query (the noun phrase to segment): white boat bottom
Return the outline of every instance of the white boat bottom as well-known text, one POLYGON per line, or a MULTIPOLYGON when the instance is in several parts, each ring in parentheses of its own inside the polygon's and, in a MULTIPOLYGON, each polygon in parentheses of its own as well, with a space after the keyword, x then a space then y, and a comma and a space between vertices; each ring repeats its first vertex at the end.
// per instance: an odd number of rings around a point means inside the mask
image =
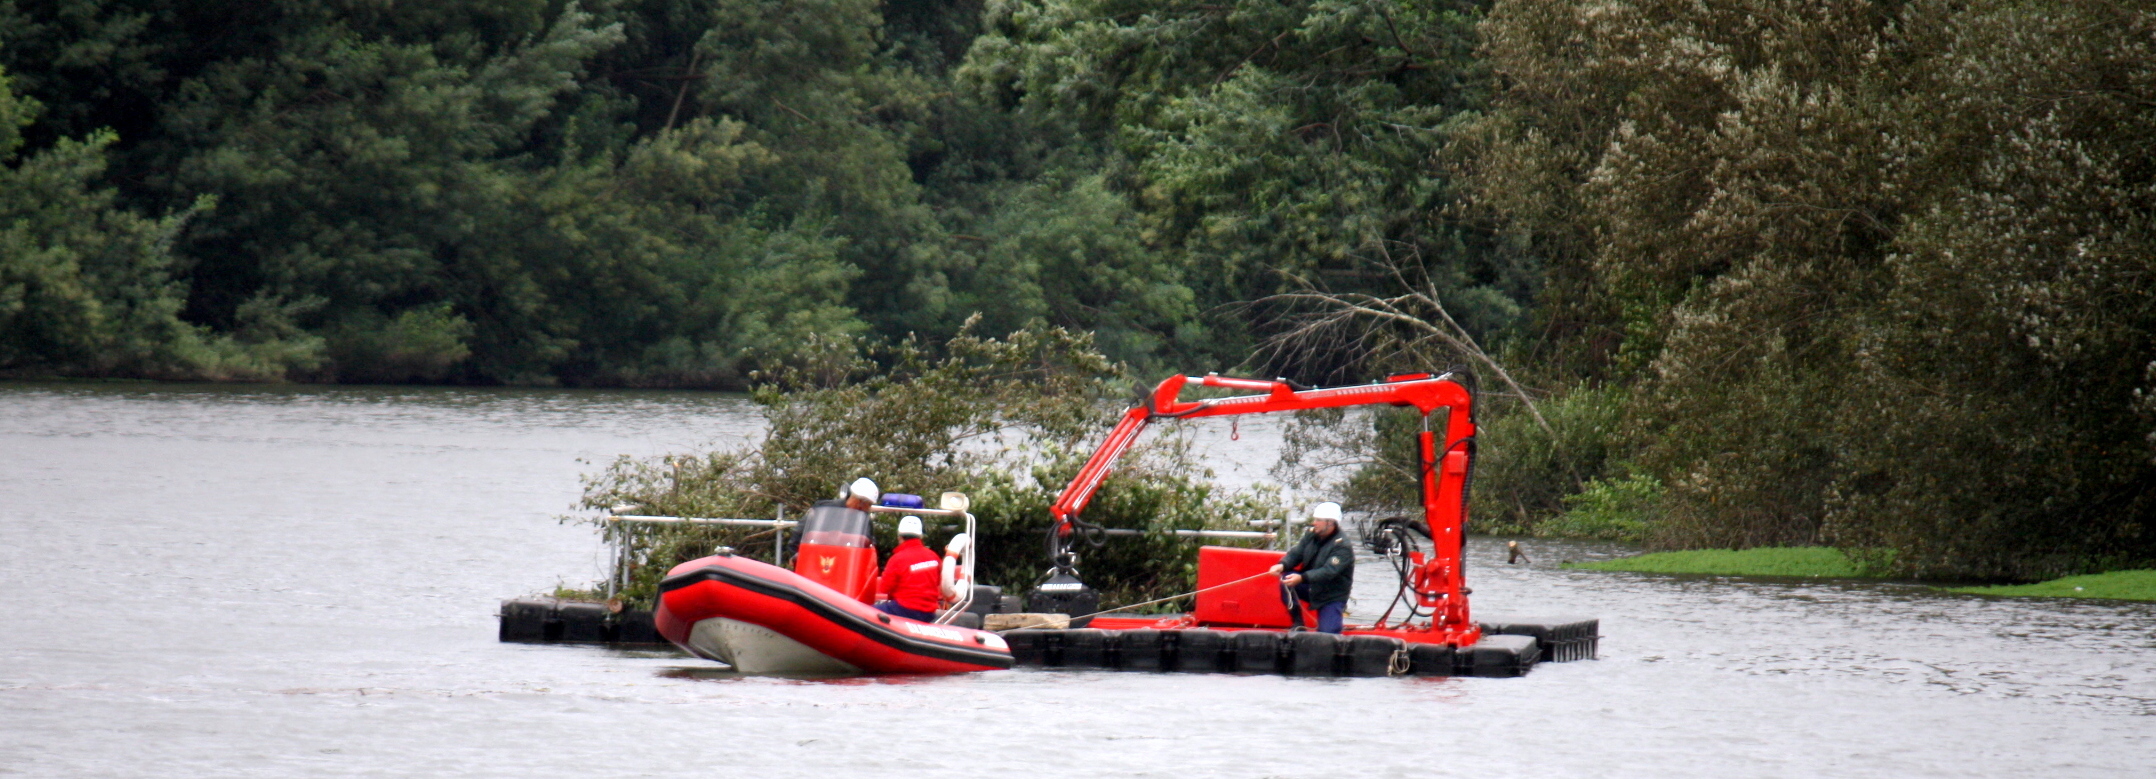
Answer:
POLYGON ((831 657, 770 629, 750 623, 722 618, 709 618, 694 624, 688 637, 688 648, 697 654, 732 666, 741 673, 756 674, 853 674, 861 672, 859 668, 831 657))

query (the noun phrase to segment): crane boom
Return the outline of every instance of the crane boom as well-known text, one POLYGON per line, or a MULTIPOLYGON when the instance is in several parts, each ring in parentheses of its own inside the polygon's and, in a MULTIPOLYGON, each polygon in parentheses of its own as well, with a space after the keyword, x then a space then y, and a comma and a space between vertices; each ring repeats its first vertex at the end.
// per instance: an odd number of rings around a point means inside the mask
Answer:
POLYGON ((1383 404, 1415 408, 1425 419, 1420 441, 1421 502, 1433 554, 1417 564, 1412 584, 1422 605, 1434 611, 1434 626, 1469 624, 1462 560, 1467 493, 1475 433, 1472 390, 1449 373, 1394 376, 1382 382, 1337 388, 1299 388, 1284 380, 1257 380, 1206 375, 1195 380, 1201 386, 1246 390, 1260 393, 1192 401, 1179 397, 1193 379, 1180 373, 1161 382, 1143 405, 1131 407, 1052 505, 1051 543, 1056 545, 1055 557, 1063 559, 1068 537, 1082 520, 1080 516, 1122 455, 1127 452, 1147 426, 1157 419, 1185 419, 1383 404), (1446 410, 1442 446, 1428 421, 1429 415, 1446 410))

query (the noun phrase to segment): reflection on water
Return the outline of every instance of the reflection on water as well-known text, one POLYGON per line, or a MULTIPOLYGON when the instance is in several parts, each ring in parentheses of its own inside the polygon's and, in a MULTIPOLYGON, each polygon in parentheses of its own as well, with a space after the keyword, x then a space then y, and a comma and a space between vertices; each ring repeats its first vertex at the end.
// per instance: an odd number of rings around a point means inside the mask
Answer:
MULTIPOLYGON (((723 771, 757 776, 1126 774, 1140 776, 1385 776, 1507 771, 1600 776, 2138 776, 2156 755, 2156 607, 2115 602, 1993 599, 1940 593, 1914 584, 1657 576, 1561 570, 1556 563, 1628 553, 1621 546, 1528 541, 1535 565, 1506 566, 1500 541, 1475 539, 1469 573, 1478 614, 1583 614, 1603 617, 1603 659, 1543 666, 1526 679, 1302 679, 1019 670, 955 676, 810 680, 743 676, 674 653, 497 644, 493 614, 497 600, 596 578, 603 554, 588 527, 563 523, 583 475, 610 458, 746 443, 761 429, 743 398, 715 394, 512 390, 0 384, 0 586, 12 607, 0 646, 0 774, 31 776, 607 776, 723 771)), ((1245 423, 1230 446, 1200 438, 1232 479, 1261 479, 1276 432, 1245 423)), ((1364 567, 1353 610, 1373 616, 1390 596, 1382 568, 1364 567)))
MULTIPOLYGON (((711 663, 702 665, 667 667, 656 671, 655 675, 661 678, 713 682, 742 682, 751 680, 782 681, 804 684, 851 687, 869 685, 901 685, 932 684, 947 679, 948 674, 896 674, 876 676, 862 676, 831 674, 742 674, 722 665, 711 663)), ((701 662, 677 653, 663 655, 681 662, 701 662)), ((627 656, 661 656, 654 653, 639 653, 635 655, 623 654, 627 656)))
POLYGON ((712 665, 693 667, 673 667, 660 670, 655 675, 661 678, 676 679, 729 681, 743 679, 744 675, 735 672, 726 666, 712 665))

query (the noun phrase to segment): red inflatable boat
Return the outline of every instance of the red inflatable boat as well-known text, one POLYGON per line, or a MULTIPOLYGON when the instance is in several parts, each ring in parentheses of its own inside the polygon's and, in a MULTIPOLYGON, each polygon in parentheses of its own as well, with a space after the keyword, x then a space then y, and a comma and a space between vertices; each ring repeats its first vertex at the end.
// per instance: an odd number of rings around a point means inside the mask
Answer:
POLYGON ((753 674, 941 673, 1005 669, 1013 663, 1007 643, 995 633, 886 615, 864 603, 873 585, 874 551, 868 542, 867 513, 834 506, 818 506, 804 519, 795 572, 727 552, 677 565, 660 584, 660 602, 654 616, 655 627, 667 640, 690 652, 753 674), (844 593, 832 583, 854 591, 844 593))

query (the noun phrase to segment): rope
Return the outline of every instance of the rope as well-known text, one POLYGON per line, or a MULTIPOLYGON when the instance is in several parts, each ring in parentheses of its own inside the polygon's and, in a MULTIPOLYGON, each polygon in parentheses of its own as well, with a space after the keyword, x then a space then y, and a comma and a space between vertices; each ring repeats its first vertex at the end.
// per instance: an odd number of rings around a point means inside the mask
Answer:
POLYGON ((1275 576, 1270 570, 1236 580, 1215 585, 1190 592, 1105 610, 1069 618, 1070 622, 1074 623, 1080 620, 1111 613, 1174 600, 1238 584, 1262 577, 1275 576))

